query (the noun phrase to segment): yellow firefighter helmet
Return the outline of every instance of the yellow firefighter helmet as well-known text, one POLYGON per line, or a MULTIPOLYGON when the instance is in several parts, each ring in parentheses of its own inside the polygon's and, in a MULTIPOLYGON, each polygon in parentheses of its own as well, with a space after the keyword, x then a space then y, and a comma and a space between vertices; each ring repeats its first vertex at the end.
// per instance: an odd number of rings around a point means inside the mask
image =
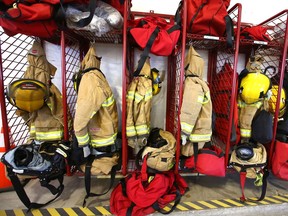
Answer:
POLYGON ((29 112, 37 111, 38 110, 43 106, 46 100, 49 96, 49 91, 46 85, 43 83, 37 80, 27 79, 21 79, 12 82, 8 86, 6 95, 8 100, 12 105, 17 107, 18 109, 23 110, 29 112))
POLYGON ((262 73, 255 73, 251 72, 253 73, 248 73, 245 77, 241 79, 240 87, 240 91, 239 94, 242 100, 247 104, 251 104, 256 102, 265 97, 268 91, 271 87, 271 81, 269 77, 262 73))
MULTIPOLYGON (((272 94, 268 102, 269 104, 269 110, 271 113, 275 113, 276 107, 277 98, 278 92, 278 85, 273 85, 271 89, 272 93, 272 94)), ((286 108, 286 94, 284 89, 282 87, 281 91, 279 109, 279 117, 282 117, 285 112, 286 108)))
POLYGON ((159 71, 155 68, 153 68, 151 69, 152 81, 152 89, 153 95, 157 95, 160 92, 161 88, 161 83, 162 83, 161 79, 159 75, 159 71))

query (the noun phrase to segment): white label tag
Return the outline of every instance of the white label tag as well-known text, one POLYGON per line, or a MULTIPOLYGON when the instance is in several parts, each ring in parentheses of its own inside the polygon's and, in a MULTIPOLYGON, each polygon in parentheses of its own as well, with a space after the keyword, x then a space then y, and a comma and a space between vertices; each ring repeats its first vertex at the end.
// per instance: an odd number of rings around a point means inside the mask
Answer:
POLYGON ((254 41, 254 44, 267 45, 268 43, 269 42, 261 41, 254 41))
POLYGON ((216 36, 204 35, 204 39, 217 40, 219 40, 219 37, 216 36))

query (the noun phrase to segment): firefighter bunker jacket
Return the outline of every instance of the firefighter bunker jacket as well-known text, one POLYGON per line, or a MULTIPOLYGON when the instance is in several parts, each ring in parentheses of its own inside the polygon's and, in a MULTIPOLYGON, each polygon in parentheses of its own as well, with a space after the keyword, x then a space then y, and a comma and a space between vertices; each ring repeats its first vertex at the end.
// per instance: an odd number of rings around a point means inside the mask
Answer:
POLYGON ((185 60, 185 76, 183 96, 183 100, 181 110, 180 118, 181 130, 182 144, 186 144, 186 139, 188 139, 192 142, 206 142, 210 141, 212 133, 212 103, 210 97, 210 93, 209 88, 206 82, 202 79, 204 67, 204 61, 198 53, 194 49, 191 45, 185 60))
POLYGON ((135 142, 132 141, 138 139, 138 145, 145 145, 145 143, 140 143, 143 138, 147 138, 149 134, 150 126, 150 120, 152 93, 152 83, 150 61, 149 56, 145 62, 138 76, 134 77, 128 88, 127 99, 127 106, 126 129, 126 133, 128 140, 128 145, 135 149, 135 142))
POLYGON ((62 97, 61 93, 55 85, 51 81, 52 77, 54 76, 56 71, 56 67, 55 67, 47 61, 44 51, 39 42, 35 41, 32 46, 28 53, 27 58, 29 64, 24 74, 23 78, 28 79, 34 79, 42 82, 46 85, 49 90, 49 96, 42 108, 38 110, 31 113, 26 113, 28 112, 18 110, 17 114, 23 117, 23 119, 27 121, 28 125, 30 128, 30 135, 29 139, 40 141, 52 141, 59 140, 63 139, 63 114, 62 97))
POLYGON ((104 75, 100 70, 100 58, 96 56, 96 51, 94 46, 91 46, 81 64, 80 70, 86 71, 82 77, 79 87, 76 105, 76 111, 74 121, 74 130, 80 147, 84 147, 90 145, 94 148, 103 147, 113 145, 116 139, 118 127, 118 121, 117 106, 111 89, 104 75))

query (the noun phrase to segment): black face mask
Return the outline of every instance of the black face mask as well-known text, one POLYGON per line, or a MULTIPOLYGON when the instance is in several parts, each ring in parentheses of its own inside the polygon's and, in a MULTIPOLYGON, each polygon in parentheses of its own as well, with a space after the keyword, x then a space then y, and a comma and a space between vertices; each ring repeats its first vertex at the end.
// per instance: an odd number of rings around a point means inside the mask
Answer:
POLYGON ((15 165, 20 167, 23 166, 28 166, 28 164, 32 161, 33 157, 33 151, 32 153, 31 149, 26 148, 21 146, 20 148, 19 146, 19 148, 15 150, 14 157, 14 163, 17 164, 15 165))

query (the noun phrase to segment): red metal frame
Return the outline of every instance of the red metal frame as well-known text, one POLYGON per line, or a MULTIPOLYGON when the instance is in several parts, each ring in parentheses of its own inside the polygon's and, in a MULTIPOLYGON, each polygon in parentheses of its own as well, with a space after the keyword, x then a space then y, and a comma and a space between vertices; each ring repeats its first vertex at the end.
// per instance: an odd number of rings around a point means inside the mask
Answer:
POLYGON ((268 27, 267 34, 274 39, 269 42, 260 43, 256 41, 244 39, 240 39, 240 52, 246 53, 246 59, 247 61, 253 48, 255 53, 264 56, 264 60, 263 64, 265 67, 269 65, 273 65, 278 69, 278 73, 275 75, 269 75, 273 84, 279 85, 275 107, 276 112, 274 113, 273 128, 273 137, 271 143, 265 145, 268 152, 268 168, 271 168, 273 154, 274 152, 277 127, 278 117, 279 117, 280 97, 278 97, 281 93, 283 82, 285 70, 288 42, 288 10, 284 10, 262 22, 257 25, 261 26, 268 27), (281 30, 283 34, 275 37, 276 33, 275 26, 280 23, 285 26, 281 30))
POLYGON ((123 35, 122 64, 122 174, 125 175, 127 174, 128 153, 128 146, 126 134, 126 101, 127 81, 127 76, 126 72, 127 66, 126 64, 127 60, 127 31, 128 25, 127 23, 129 11, 128 12, 129 5, 128 7, 129 2, 125 0, 124 11, 125 11, 124 16, 123 35))
POLYGON ((288 49, 288 10, 283 10, 257 25, 268 27, 271 29, 266 32, 272 37, 274 33, 275 35, 274 28, 275 26, 280 23, 284 24, 284 29, 280 29, 285 33, 280 37, 274 38, 274 40, 270 42, 265 46, 260 47, 257 51, 266 54, 271 54, 270 48, 272 47, 275 49, 272 54, 278 57, 278 59, 274 60, 270 58, 264 63, 269 64, 273 64, 278 68, 278 72, 277 76, 271 77, 272 83, 279 85, 278 91, 277 95, 278 95, 276 102, 276 111, 274 115, 273 130, 273 138, 271 142, 267 147, 268 153, 268 168, 271 168, 272 163, 272 159, 275 147, 276 133, 277 129, 277 125, 279 114, 280 101, 281 97, 280 98, 282 88, 285 70, 287 53, 288 49))
MULTIPOLYGON (((254 41, 243 39, 239 40, 242 8, 241 4, 236 4, 229 10, 229 14, 234 17, 234 23, 237 28, 234 47, 232 50, 224 50, 220 47, 226 42, 226 38, 221 38, 217 41, 205 39, 203 35, 199 35, 191 34, 186 32, 187 20, 187 5, 186 0, 183 1, 182 34, 174 54, 168 57, 167 87, 166 122, 166 130, 170 131, 176 138, 176 164, 179 164, 181 143, 180 142, 180 113, 182 101, 184 73, 184 65, 185 53, 187 45, 192 43, 198 49, 202 49, 209 50, 208 57, 208 80, 210 84, 225 60, 227 52, 230 56, 229 58, 233 64, 233 74, 231 78, 232 83, 230 101, 232 102, 236 97, 237 92, 236 83, 238 57, 238 53, 242 51, 248 55, 252 47, 257 46, 258 52, 263 51, 277 56, 277 63, 272 59, 267 59, 267 64, 271 63, 277 64, 279 72, 275 78, 274 82, 282 86, 286 61, 288 45, 288 10, 285 10, 258 24, 269 27, 269 31, 273 33, 273 27, 281 18, 281 22, 285 23, 285 33, 282 39, 284 40, 283 44, 276 40, 270 42, 265 46, 255 45, 254 41)), ((107 34, 100 38, 96 38, 93 33, 78 31, 71 34, 67 32, 61 32, 58 39, 54 38, 53 41, 57 44, 60 40, 61 52, 62 94, 64 117, 64 140, 70 140, 72 128, 68 126, 69 114, 74 115, 73 111, 76 103, 76 95, 73 90, 73 85, 71 81, 72 74, 77 71, 78 63, 82 60, 87 44, 83 43, 83 38, 85 42, 92 41, 103 43, 123 43, 122 58, 122 133, 122 174, 126 176, 128 169, 128 155, 129 149, 127 144, 126 129, 126 93, 130 78, 127 72, 127 59, 130 63, 130 68, 134 63, 134 46, 136 45, 129 41, 127 33, 128 25, 127 21, 129 17, 137 16, 141 17, 151 15, 159 16, 172 21, 174 17, 173 15, 138 12, 130 12, 130 1, 126 0, 124 8, 124 19, 123 32, 117 31, 107 34), (74 54, 68 54, 67 48, 74 54), (79 47, 72 47, 77 43, 79 47)), ((11 145, 10 140, 14 140, 19 145, 23 143, 28 133, 27 127, 21 122, 19 123, 18 118, 15 114, 15 110, 9 104, 2 93, 0 99, 3 127, 5 146, 5 151, 9 150, 11 145), (15 131, 21 131, 17 135, 15 131)), ((2 49, 6 42, 7 36, 1 35, 0 78, 0 92, 5 92, 5 87, 13 80, 21 77, 24 71, 25 64, 21 63, 27 56, 20 54, 14 58, 20 58, 20 60, 15 60, 13 64, 5 61, 9 59, 12 63, 14 54, 18 52, 9 51, 4 60, 2 55, 7 51, 2 49), (12 73, 13 70, 17 70, 19 72, 12 73), (17 73, 16 75, 9 75, 17 73)), ((213 135, 212 144, 219 145, 225 152, 225 168, 228 164, 228 159, 230 151, 230 133, 232 126, 233 111, 228 114, 229 124, 226 139, 219 141, 219 137, 213 135)), ((278 111, 274 114, 273 139, 269 148, 269 163, 271 166, 277 127, 278 111)), ((32 42, 35 38, 28 37, 19 40, 19 36, 14 36, 16 42, 25 43, 23 52, 28 49, 32 42), (28 42, 24 41, 29 38, 28 42)), ((276 103, 276 110, 279 109, 280 97, 278 97, 276 103)), ((4 46, 12 46, 13 42, 9 42, 4 46)), ((233 110, 234 103, 231 103, 230 110, 233 110)), ((175 166, 175 172, 179 172, 178 166, 175 166)), ((17 45, 14 50, 19 49, 20 45, 17 45)), ((280 96, 281 87, 277 91, 280 96)))
MULTIPOLYGON (((225 49, 226 45, 226 38, 220 37, 217 41, 208 39, 203 35, 199 35, 188 33, 186 33, 186 27, 187 25, 186 14, 181 18, 185 19, 182 22, 183 27, 182 32, 183 32, 182 39, 179 50, 175 57, 177 60, 180 56, 181 62, 179 65, 176 62, 176 76, 180 76, 179 82, 177 81, 167 88, 170 89, 177 89, 177 84, 179 86, 179 90, 174 94, 177 95, 178 93, 178 98, 174 97, 177 99, 172 98, 173 101, 167 101, 167 105, 174 106, 177 108, 174 116, 177 116, 176 124, 174 123, 176 134, 177 139, 176 162, 178 165, 179 161, 181 144, 180 137, 180 122, 179 118, 182 101, 183 89, 184 67, 185 54, 186 46, 193 44, 194 48, 197 49, 208 50, 208 83, 211 85, 213 78, 221 69, 224 64, 223 60, 224 58, 222 53, 226 54, 226 53, 230 54, 229 59, 233 65, 233 73, 231 76, 232 83, 231 90, 231 94, 229 100, 231 105, 230 108, 231 113, 227 113, 227 120, 229 124, 225 140, 220 141, 214 133, 211 141, 214 145, 218 145, 225 153, 225 170, 227 167, 229 157, 230 147, 230 132, 232 127, 233 107, 231 101, 235 100, 236 88, 236 78, 238 58, 239 46, 239 41, 238 41, 240 30, 236 32, 233 49, 225 49), (176 87, 173 87, 174 84, 176 87)), ((234 22, 234 25, 240 29, 241 18, 242 8, 241 4, 236 4, 228 12, 230 16, 234 22)), ((184 1, 183 9, 184 13, 188 13, 187 12, 187 6, 186 1, 184 1)), ((166 124, 172 124, 171 117, 169 122, 166 124)), ((217 86, 214 86, 214 91, 217 91, 217 86)), ((213 90, 211 90, 211 99, 213 96, 213 90)), ((171 114, 167 114, 167 118, 172 115, 171 114)), ((177 172, 178 167, 176 167, 177 172)))

